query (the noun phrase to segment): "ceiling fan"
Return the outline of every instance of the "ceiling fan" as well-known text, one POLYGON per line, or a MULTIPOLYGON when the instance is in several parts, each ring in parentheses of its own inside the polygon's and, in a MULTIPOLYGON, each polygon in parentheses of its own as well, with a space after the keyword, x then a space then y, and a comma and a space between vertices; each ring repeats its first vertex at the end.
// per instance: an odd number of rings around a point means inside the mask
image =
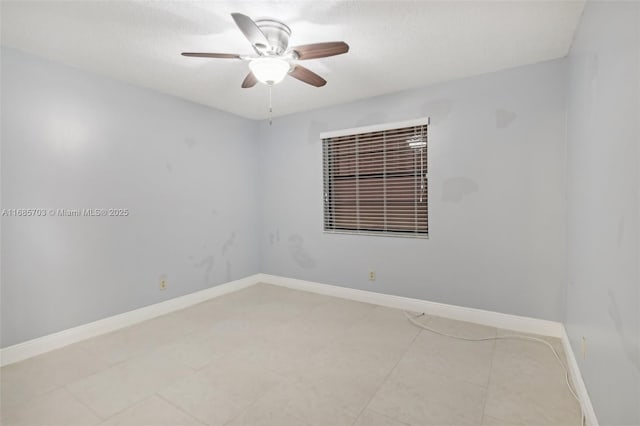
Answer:
POLYGON ((347 53, 349 49, 348 44, 341 41, 310 44, 288 48, 289 37, 292 30, 282 22, 269 18, 253 20, 248 16, 238 13, 230 14, 239 28, 252 45, 257 56, 247 56, 225 53, 213 53, 183 52, 182 56, 194 57, 248 60, 250 71, 242 83, 241 88, 249 88, 255 86, 258 81, 269 86, 280 83, 288 74, 301 81, 316 87, 320 87, 326 85, 326 80, 310 70, 298 64, 297 61, 327 57, 347 53))

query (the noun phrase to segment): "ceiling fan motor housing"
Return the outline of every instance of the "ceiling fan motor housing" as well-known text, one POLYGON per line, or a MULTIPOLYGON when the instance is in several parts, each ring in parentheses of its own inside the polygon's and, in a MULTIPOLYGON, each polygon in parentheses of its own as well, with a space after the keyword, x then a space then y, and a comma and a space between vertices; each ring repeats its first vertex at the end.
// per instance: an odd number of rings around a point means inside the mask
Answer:
POLYGON ((260 50, 271 55, 281 55, 286 51, 291 33, 290 28, 282 22, 269 18, 262 18, 255 21, 256 24, 264 34, 271 46, 265 46, 255 45, 260 50))

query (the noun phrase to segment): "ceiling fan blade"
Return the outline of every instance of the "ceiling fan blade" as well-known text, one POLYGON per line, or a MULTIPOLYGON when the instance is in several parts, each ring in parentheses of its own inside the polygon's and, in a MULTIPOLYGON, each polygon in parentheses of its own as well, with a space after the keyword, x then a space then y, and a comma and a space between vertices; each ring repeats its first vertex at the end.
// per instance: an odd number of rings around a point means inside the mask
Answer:
POLYGON ((349 52, 349 45, 346 43, 341 41, 339 42, 329 42, 310 44, 293 47, 289 50, 295 51, 298 56, 297 60, 303 60, 327 57, 343 54, 349 52))
POLYGON ((255 22, 248 16, 238 13, 233 13, 231 14, 236 24, 245 36, 251 43, 256 51, 267 48, 270 45, 268 40, 255 22))
POLYGON ((249 72, 249 74, 247 75, 242 83, 241 87, 244 88, 250 88, 256 85, 257 81, 257 79, 253 73, 254 72, 249 72))
POLYGON ((327 83, 326 80, 321 77, 315 73, 306 68, 299 65, 296 65, 290 73, 291 76, 301 81, 316 87, 322 87, 327 83))
POLYGON ((220 53, 211 53, 189 52, 183 52, 181 56, 192 57, 214 58, 229 59, 240 59, 241 57, 240 56, 236 54, 220 53))

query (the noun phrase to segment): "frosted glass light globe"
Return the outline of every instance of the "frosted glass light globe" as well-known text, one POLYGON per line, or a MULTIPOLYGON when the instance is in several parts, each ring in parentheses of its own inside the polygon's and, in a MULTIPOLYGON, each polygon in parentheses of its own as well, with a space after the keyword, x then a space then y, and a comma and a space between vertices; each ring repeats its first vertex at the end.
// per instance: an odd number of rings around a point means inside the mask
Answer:
POLYGON ((271 85, 277 84, 281 82, 287 74, 289 72, 290 66, 288 62, 284 60, 276 58, 265 57, 254 59, 248 64, 250 69, 258 81, 264 84, 271 85))

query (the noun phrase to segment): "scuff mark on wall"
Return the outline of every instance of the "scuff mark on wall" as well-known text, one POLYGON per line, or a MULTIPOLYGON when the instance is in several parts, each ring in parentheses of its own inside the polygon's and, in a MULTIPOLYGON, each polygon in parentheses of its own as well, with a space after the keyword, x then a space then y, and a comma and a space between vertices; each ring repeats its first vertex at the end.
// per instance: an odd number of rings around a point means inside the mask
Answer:
POLYGON ((194 148, 197 142, 196 141, 196 140, 190 137, 186 137, 184 141, 184 142, 189 149, 190 149, 194 148))
POLYGON ((173 167, 171 163, 167 162, 165 165, 166 168, 169 173, 172 173, 173 169, 173 167))
POLYGON ((229 282, 232 280, 231 265, 231 263, 228 259, 226 262, 226 281, 229 282))
POLYGON ((279 229, 274 230, 276 231, 270 233, 269 236, 269 241, 271 245, 275 245, 274 244, 279 242, 280 239, 279 234, 279 229))
POLYGON ((229 237, 223 244, 221 248, 222 255, 225 256, 230 247, 234 244, 236 236, 236 232, 234 230, 229 237))
POLYGON ((496 121, 496 127, 500 129, 508 127, 517 117, 517 115, 515 112, 503 109, 498 109, 495 111, 496 121))
POLYGON ((476 182, 466 177, 456 177, 445 180, 443 184, 442 201, 449 202, 459 202, 466 196, 479 190, 479 187, 476 182))
POLYGON ((196 268, 204 268, 204 279, 205 285, 210 285, 210 276, 213 269, 214 264, 215 260, 213 255, 210 255, 203 258, 198 262, 195 265, 196 268))
POLYGON ((218 210, 216 209, 212 209, 211 211, 211 215, 214 216, 218 216, 219 214, 218 210))
POLYGON ((302 236, 294 234, 289 237, 289 250, 292 257, 296 264, 303 268, 307 269, 314 268, 316 264, 315 260, 308 254, 304 248, 304 240, 302 236))
POLYGON ((439 99, 423 104, 421 107, 421 111, 422 115, 430 118, 430 125, 437 125, 443 123, 449 116, 451 112, 453 106, 453 102, 449 99, 439 99))

